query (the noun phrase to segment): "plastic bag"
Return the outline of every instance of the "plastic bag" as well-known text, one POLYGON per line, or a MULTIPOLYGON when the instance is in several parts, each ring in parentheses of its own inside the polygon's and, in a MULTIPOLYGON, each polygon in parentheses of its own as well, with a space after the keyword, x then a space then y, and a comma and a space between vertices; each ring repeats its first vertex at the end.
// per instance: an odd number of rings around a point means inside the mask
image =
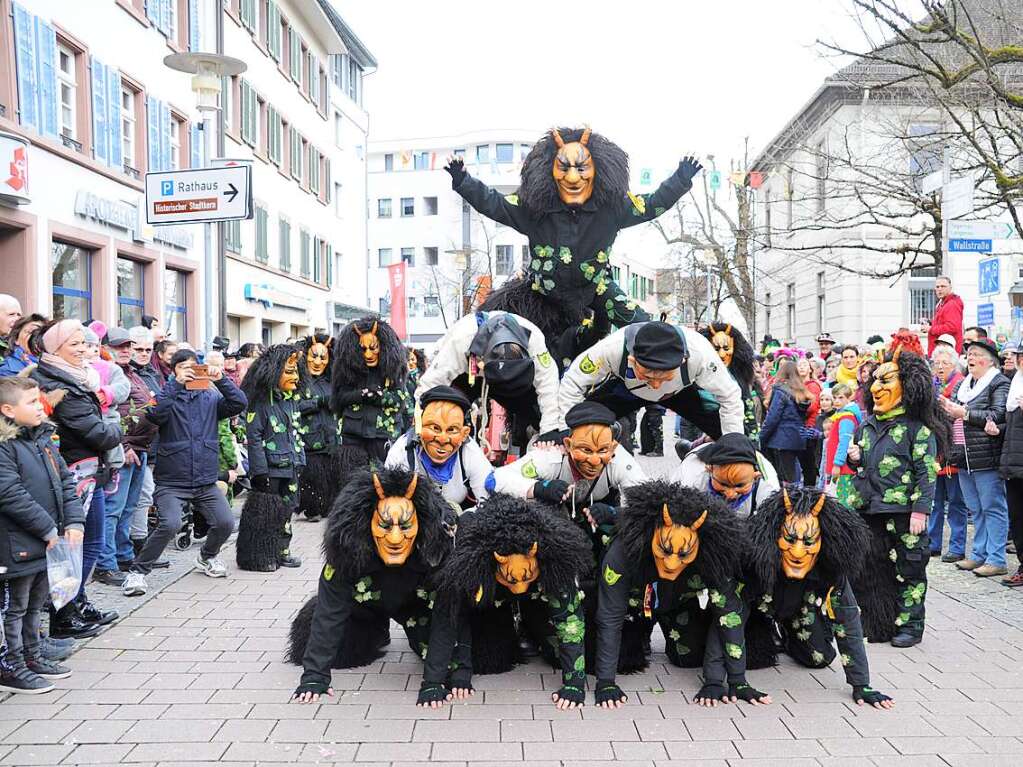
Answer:
POLYGON ((83 548, 81 544, 72 545, 62 536, 53 546, 48 548, 46 553, 48 578, 49 582, 51 599, 54 609, 58 610, 76 597, 81 585, 81 577, 83 562, 83 548))

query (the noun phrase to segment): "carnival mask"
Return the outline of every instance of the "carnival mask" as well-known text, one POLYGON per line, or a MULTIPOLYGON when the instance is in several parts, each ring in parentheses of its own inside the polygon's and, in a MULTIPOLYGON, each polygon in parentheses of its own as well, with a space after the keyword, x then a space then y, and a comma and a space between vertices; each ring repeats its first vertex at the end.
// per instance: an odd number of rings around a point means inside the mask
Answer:
POLYGON ((565 438, 564 443, 572 464, 581 477, 591 481, 597 479, 612 458, 618 444, 613 435, 611 427, 601 424, 585 424, 572 429, 570 437, 565 438))
POLYGON ((539 545, 535 541, 527 554, 517 554, 501 555, 494 551, 494 557, 498 564, 498 568, 495 577, 498 583, 507 588, 512 594, 519 595, 525 593, 531 585, 539 576, 539 565, 536 558, 539 545))
POLYGON ((362 350, 363 358, 365 365, 369 368, 374 368, 379 364, 380 350, 380 344, 377 334, 377 322, 374 322, 370 330, 365 332, 360 329, 357 324, 353 324, 353 331, 359 335, 359 343, 362 350))
POLYGON ((465 424, 465 413, 457 403, 442 401, 435 401, 427 404, 422 413, 420 439, 429 458, 436 464, 442 464, 458 451, 470 432, 470 427, 465 424))
POLYGON ((593 192, 595 169, 593 158, 587 146, 591 134, 588 127, 577 142, 565 143, 557 130, 553 131, 552 136, 558 148, 552 171, 560 198, 565 205, 582 205, 588 201, 593 192))
POLYGON ((694 561, 698 553, 699 543, 698 529, 703 525, 708 512, 705 510, 697 520, 690 526, 675 524, 670 515, 665 503, 662 512, 662 524, 655 529, 651 543, 656 569, 659 577, 664 580, 673 581, 694 561))
POLYGON ((875 413, 884 414, 899 406, 903 396, 903 391, 897 363, 898 353, 897 349, 892 361, 881 364, 874 373, 874 381, 870 389, 874 404, 873 408, 875 413))
POLYGON ((321 376, 329 365, 329 347, 325 344, 316 342, 311 344, 307 352, 307 366, 310 374, 315 377, 321 376))
POLYGON ((734 352, 734 341, 730 334, 731 326, 729 325, 725 330, 717 331, 712 335, 711 342, 719 357, 726 367, 730 366, 734 352))
POLYGON ((378 500, 374 513, 371 528, 378 556, 385 565, 391 567, 403 565, 411 553, 419 528, 416 509, 411 499, 416 488, 418 476, 414 474, 410 483, 403 496, 386 496, 378 476, 374 473, 373 478, 378 500))
POLYGON ((714 492, 723 497, 726 501, 731 502, 744 497, 752 491, 754 483, 762 476, 752 463, 737 463, 708 466, 707 470, 710 474, 710 483, 714 492))
POLYGON ((298 359, 298 353, 293 353, 288 357, 279 380, 279 387, 282 392, 293 392, 297 387, 299 382, 298 359))
POLYGON ((783 491, 783 497, 786 513, 777 543, 781 553, 782 569, 787 578, 803 580, 814 567, 821 549, 821 532, 818 518, 825 500, 823 493, 807 515, 794 515, 787 491, 783 491))

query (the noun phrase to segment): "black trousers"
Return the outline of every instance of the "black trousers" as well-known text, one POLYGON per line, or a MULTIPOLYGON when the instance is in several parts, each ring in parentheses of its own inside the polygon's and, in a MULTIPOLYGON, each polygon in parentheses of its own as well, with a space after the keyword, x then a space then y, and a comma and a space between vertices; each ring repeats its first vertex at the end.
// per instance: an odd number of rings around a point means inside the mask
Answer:
POLYGON ((776 459, 774 464, 780 480, 784 482, 792 483, 796 481, 797 477, 797 473, 796 468, 799 462, 800 455, 800 451, 788 450, 780 450, 773 451, 776 459))
POLYGON ((1020 562, 1023 569, 1023 478, 1012 478, 1005 481, 1010 531, 1010 537, 1016 549, 1016 555, 1020 562))
POLYGON ((804 449, 798 454, 799 462, 802 473, 802 480, 805 487, 815 487, 818 479, 818 472, 820 453, 820 440, 808 440, 804 449))
POLYGON ((644 414, 640 423, 640 435, 641 453, 645 455, 651 453, 661 453, 663 449, 663 421, 666 409, 657 405, 647 405, 644 410, 644 414))

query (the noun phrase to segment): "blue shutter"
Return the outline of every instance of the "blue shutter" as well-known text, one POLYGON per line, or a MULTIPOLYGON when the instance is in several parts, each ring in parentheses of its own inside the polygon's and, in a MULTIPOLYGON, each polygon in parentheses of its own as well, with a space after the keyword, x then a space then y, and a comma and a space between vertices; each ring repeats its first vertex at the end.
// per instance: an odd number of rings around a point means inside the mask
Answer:
POLYGON ((160 140, 159 139, 161 168, 168 171, 172 166, 170 136, 170 122, 172 118, 170 112, 168 104, 161 101, 159 103, 159 118, 160 140))
POLYGON ((178 0, 160 0, 160 7, 161 21, 160 30, 166 37, 171 38, 171 2, 175 2, 178 0))
POLYGON ((188 4, 189 46, 189 51, 196 51, 200 50, 200 32, 199 23, 198 0, 189 0, 188 4))
POLYGON ((198 168, 202 167, 202 149, 203 133, 197 124, 190 125, 190 167, 194 168, 198 168))
POLYGON ((37 58, 34 17, 18 4, 13 4, 16 61, 20 124, 40 131, 39 118, 39 90, 37 76, 37 58))
POLYGON ((41 133, 52 138, 58 138, 57 95, 56 60, 57 53, 55 29, 36 16, 35 23, 37 62, 37 73, 36 77, 39 106, 39 128, 41 133))
POLYGON ((328 289, 332 287, 333 281, 333 249, 331 245, 327 243, 326 250, 326 286, 328 289))
POLYGON ((106 68, 96 57, 91 58, 91 71, 94 157, 107 164, 109 156, 108 148, 109 140, 107 125, 107 105, 106 68))
POLYGON ((110 166, 117 169, 121 168, 123 164, 121 125, 121 78, 118 70, 108 67, 107 72, 107 124, 109 140, 109 154, 108 158, 110 166))
POLYGON ((161 22, 161 4, 162 0, 146 0, 145 6, 146 8, 146 16, 158 29, 161 22))
POLYGON ((161 164, 160 141, 160 114, 159 103, 153 96, 147 96, 147 143, 148 171, 153 172, 162 170, 161 164))

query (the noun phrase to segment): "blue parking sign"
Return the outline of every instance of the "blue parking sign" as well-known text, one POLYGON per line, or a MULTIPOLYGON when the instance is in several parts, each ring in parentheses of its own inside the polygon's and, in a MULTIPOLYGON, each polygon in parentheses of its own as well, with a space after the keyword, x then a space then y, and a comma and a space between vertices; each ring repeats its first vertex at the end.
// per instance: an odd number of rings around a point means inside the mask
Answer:
POLYGON ((174 182, 170 180, 166 180, 161 182, 161 196, 172 196, 174 191, 174 182))
POLYGON ((998 257, 994 257, 981 260, 978 265, 979 270, 978 279, 980 295, 992 295, 1000 293, 1000 262, 998 257))

